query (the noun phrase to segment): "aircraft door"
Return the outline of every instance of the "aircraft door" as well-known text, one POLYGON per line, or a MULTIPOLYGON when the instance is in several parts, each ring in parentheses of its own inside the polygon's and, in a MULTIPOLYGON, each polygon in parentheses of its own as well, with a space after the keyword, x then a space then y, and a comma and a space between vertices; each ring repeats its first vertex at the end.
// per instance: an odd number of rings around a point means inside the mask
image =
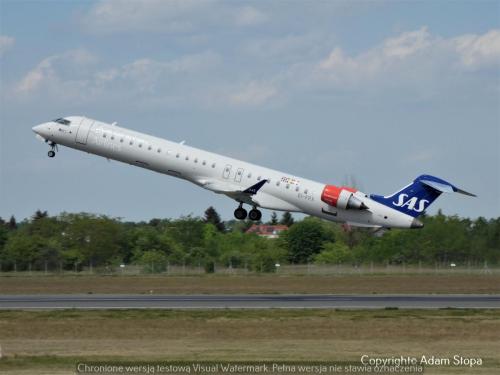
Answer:
POLYGON ((232 166, 228 164, 229 165, 226 165, 223 171, 223 178, 228 179, 230 177, 232 166))
POLYGON ((242 168, 238 168, 235 176, 234 181, 239 183, 239 181, 240 183, 243 175, 244 169, 242 168))
POLYGON ((76 136, 76 140, 75 138, 76 143, 85 144, 86 146, 89 133, 90 130, 94 123, 94 121, 86 118, 84 118, 81 122, 77 131, 76 136))

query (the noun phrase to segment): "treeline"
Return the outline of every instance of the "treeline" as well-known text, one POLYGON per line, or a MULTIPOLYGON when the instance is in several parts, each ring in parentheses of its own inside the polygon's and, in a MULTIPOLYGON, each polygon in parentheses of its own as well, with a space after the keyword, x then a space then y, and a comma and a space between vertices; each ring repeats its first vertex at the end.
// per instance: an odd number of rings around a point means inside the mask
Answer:
POLYGON ((126 222, 105 216, 82 213, 66 213, 56 216, 49 216, 46 212, 38 211, 28 220, 18 223, 12 216, 9 221, 0 220, 0 271, 18 270, 71 269, 80 270, 86 267, 117 267, 121 264, 132 264, 141 265, 145 271, 158 272, 165 269, 165 265, 203 266, 207 272, 213 272, 215 265, 237 268, 246 268, 257 271, 274 271, 276 263, 352 264, 357 265, 366 263, 389 264, 449 264, 466 265, 498 264, 500 260, 500 218, 472 220, 440 214, 421 218, 426 227, 419 230, 390 230, 383 233, 367 229, 358 229, 309 217, 294 223, 292 216, 286 212, 279 221, 274 213, 269 224, 283 223, 290 228, 277 239, 268 239, 244 232, 253 224, 248 221, 234 221, 222 222, 214 208, 210 207, 203 218, 187 216, 176 219, 153 219, 148 222, 126 222))

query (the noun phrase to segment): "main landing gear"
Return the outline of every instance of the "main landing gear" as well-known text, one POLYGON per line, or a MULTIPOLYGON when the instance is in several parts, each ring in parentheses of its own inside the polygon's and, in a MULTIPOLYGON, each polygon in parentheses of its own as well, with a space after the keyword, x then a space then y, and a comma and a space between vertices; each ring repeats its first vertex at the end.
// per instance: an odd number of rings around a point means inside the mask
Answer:
POLYGON ((240 220, 244 220, 248 217, 250 220, 254 221, 258 221, 261 219, 262 215, 261 211, 259 210, 254 206, 253 209, 248 212, 242 207, 243 205, 241 202, 239 206, 234 212, 234 215, 236 219, 240 220))
POLYGON ((262 215, 261 211, 257 209, 254 207, 251 211, 250 209, 248 216, 250 220, 254 221, 258 221, 261 219, 262 215))
POLYGON ((56 153, 58 150, 57 144, 51 141, 50 141, 48 142, 47 142, 51 148, 50 152, 49 150, 48 152, 48 156, 51 158, 55 157, 56 153))

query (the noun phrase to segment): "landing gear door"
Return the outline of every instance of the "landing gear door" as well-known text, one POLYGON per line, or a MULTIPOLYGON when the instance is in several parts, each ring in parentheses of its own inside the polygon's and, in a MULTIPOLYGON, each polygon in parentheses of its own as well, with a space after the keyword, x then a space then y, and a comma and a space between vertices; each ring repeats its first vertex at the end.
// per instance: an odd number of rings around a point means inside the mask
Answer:
POLYGON ((77 132, 75 142, 81 144, 86 145, 89 133, 90 130, 94 123, 94 121, 86 118, 84 118, 80 124, 78 129, 77 132))

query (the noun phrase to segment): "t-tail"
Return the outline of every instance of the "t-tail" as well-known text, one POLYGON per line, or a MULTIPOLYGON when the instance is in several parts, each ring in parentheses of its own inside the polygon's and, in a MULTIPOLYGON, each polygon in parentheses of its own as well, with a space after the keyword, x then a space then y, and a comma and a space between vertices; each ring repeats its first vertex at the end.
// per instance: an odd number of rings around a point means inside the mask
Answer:
POLYGON ((450 183, 434 176, 426 175, 421 175, 408 185, 399 191, 389 196, 382 196, 373 194, 369 197, 373 200, 406 214, 416 218, 420 215, 439 197, 441 193, 451 193, 455 192, 475 197, 475 195, 458 188, 450 183))

